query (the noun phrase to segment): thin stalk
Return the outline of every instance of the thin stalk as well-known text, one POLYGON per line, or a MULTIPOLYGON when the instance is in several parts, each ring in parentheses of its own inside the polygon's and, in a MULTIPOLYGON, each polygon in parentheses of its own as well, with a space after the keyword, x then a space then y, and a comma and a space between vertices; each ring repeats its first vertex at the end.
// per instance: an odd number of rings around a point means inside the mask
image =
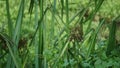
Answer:
MULTIPOLYGON (((40 25, 39 23, 40 28, 39 26, 39 41, 38 48, 39 52, 38 50, 39 60, 39 68, 42 68, 43 66, 43 51, 44 45, 44 41, 43 28, 43 24, 44 26, 43 20, 40 25)), ((40 0, 40 18, 44 15, 43 12, 44 14, 43 6, 44 0, 40 0)))
POLYGON ((65 8, 66 12, 66 27, 69 28, 69 7, 68 0, 66 0, 66 10, 65 8))
MULTIPOLYGON (((6 8, 7 12, 8 24, 8 28, 9 36, 12 37, 13 29, 13 25, 12 24, 10 12, 9 7, 9 0, 6 0, 6 8)), ((7 60, 7 67, 6 65, 7 68, 10 67, 11 63, 12 65, 12 58, 10 57, 7 58, 8 62, 7 60)), ((10 54, 9 53, 9 55, 10 55, 10 54)))
MULTIPOLYGON (((93 19, 96 13, 97 13, 101 6, 104 1, 105 0, 98 0, 99 2, 100 3, 96 4, 95 8, 88 18, 89 19, 90 19, 89 23, 87 27, 87 31, 86 29, 85 34, 88 33, 89 30, 93 19)), ((87 21, 86 19, 85 23, 87 21)))
MULTIPOLYGON (((37 39, 36 36, 34 40, 36 41, 34 41, 35 45, 35 68, 39 68, 39 59, 38 50, 39 52, 37 41, 37 39)), ((35 25, 39 26, 38 25, 38 0, 35 0, 35 25)))
POLYGON ((13 24, 12 24, 10 12, 9 7, 9 0, 6 0, 6 6, 7 14, 8 22, 8 26, 9 36, 12 37, 13 29, 13 24))

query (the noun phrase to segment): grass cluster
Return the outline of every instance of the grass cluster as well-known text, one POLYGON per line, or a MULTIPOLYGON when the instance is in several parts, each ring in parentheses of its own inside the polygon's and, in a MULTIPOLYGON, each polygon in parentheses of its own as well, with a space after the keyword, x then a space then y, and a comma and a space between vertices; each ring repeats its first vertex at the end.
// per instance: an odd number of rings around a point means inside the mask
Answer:
POLYGON ((8 0, 1 0, 0 3, 0 8, 1 6, 0 13, 0 64, 0 68, 54 68, 119 68, 120 66, 120 30, 119 32, 120 26, 120 1, 118 0, 73 0, 20 0, 16 1, 8 0))

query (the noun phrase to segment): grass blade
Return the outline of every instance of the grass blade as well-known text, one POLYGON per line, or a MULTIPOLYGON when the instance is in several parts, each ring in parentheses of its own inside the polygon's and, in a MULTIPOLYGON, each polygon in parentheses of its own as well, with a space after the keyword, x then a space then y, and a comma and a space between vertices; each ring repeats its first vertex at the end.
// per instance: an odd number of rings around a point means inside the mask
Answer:
POLYGON ((10 12, 9 7, 9 0, 6 0, 6 8, 7 12, 8 24, 8 28, 10 37, 12 37, 13 29, 13 25, 12 24, 10 12))
POLYGON ((96 32, 93 32, 92 36, 93 34, 92 39, 93 40, 91 40, 89 48, 87 53, 87 57, 89 57, 90 54, 94 52, 95 48, 95 46, 97 35, 100 29, 104 23, 105 21, 105 19, 103 19, 99 24, 95 31, 96 32))
POLYGON ((116 24, 115 20, 117 19, 113 20, 111 25, 110 26, 109 32, 110 30, 108 42, 107 49, 106 53, 108 57, 110 55, 112 50, 115 48, 116 44, 116 37, 115 39, 116 35, 115 37, 116 33, 116 24))

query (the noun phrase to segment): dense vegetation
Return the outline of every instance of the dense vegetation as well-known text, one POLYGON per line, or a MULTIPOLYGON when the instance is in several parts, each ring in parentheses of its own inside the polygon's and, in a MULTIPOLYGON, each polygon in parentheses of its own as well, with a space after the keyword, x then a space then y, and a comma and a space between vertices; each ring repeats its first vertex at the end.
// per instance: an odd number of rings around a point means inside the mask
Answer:
POLYGON ((13 0, 0 0, 0 68, 120 68, 120 15, 120 1, 118 0, 13 0))

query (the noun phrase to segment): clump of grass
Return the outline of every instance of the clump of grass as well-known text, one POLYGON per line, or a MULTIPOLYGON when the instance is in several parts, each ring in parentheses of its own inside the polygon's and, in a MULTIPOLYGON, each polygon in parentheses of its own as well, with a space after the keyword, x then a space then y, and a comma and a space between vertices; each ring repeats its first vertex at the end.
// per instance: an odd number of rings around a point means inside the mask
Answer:
POLYGON ((88 0, 82 1, 75 0, 74 2, 69 0, 50 0, 46 1, 42 0, 30 0, 30 2, 27 2, 23 0, 18 1, 16 2, 20 3, 18 12, 15 12, 14 16, 11 14, 12 10, 10 5, 12 2, 11 0, 7 0, 5 1, 6 9, 7 27, 4 28, 9 31, 2 32, 1 30, 0 35, 0 67, 5 68, 3 67, 12 68, 22 68, 27 67, 34 68, 46 68, 51 67, 49 68, 64 67, 71 68, 75 67, 77 68, 81 67, 82 68, 101 67, 101 66, 105 68, 112 67, 120 67, 119 64, 120 62, 117 60, 120 60, 119 51, 119 40, 118 36, 119 22, 119 16, 112 14, 112 8, 109 13, 105 13, 106 9, 104 12, 104 6, 106 5, 107 1, 103 0, 88 0), (105 32, 104 34, 105 29, 109 29, 105 32), (104 36, 105 35, 108 37, 104 38, 104 36), (14 19, 11 17, 17 17, 14 19), (7 48, 3 48, 4 45, 7 48), (28 31, 31 30, 32 28, 32 31, 28 31), (110 63, 113 62, 114 64, 110 63), (25 12, 28 11, 28 13, 25 12), (28 6, 29 3, 29 8, 28 6), (15 14, 18 13, 17 15, 15 14), (31 25, 26 25, 29 24, 31 25))

